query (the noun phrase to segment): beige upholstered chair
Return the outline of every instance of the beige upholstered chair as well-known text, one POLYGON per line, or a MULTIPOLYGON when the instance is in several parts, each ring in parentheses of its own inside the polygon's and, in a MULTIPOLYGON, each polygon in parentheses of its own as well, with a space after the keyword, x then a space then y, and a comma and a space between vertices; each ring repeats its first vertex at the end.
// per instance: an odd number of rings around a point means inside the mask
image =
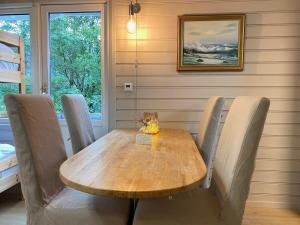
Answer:
POLYGON ((64 186, 59 177, 59 168, 61 164, 66 158, 65 148, 60 129, 56 116, 54 106, 50 97, 45 95, 38 96, 30 95, 17 95, 11 94, 5 96, 5 101, 14 136, 16 149, 16 153, 20 169, 21 185, 27 211, 27 225, 126 225, 129 212, 129 202, 125 200, 114 199, 105 197, 98 197, 77 191, 64 186))
POLYGON ((207 170, 207 175, 202 185, 203 188, 209 188, 211 183, 212 174, 213 168, 213 163, 215 156, 217 145, 218 137, 218 133, 220 125, 222 113, 224 106, 225 101, 223 97, 213 96, 208 99, 207 104, 203 113, 200 120, 199 132, 197 138, 196 143, 206 164, 207 170))
POLYGON ((135 213, 134 225, 241 225, 243 215, 246 201, 248 195, 251 178, 254 168, 256 153, 269 106, 269 100, 265 98, 253 97, 237 97, 232 104, 224 125, 219 142, 214 165, 213 184, 211 189, 197 189, 193 191, 173 196, 173 200, 163 199, 158 199, 140 200, 135 213))
POLYGON ((70 135, 74 155, 81 150, 95 141, 94 133, 91 121, 89 116, 89 112, 88 107, 85 100, 83 96, 79 94, 68 94, 61 97, 62 104, 70 135))

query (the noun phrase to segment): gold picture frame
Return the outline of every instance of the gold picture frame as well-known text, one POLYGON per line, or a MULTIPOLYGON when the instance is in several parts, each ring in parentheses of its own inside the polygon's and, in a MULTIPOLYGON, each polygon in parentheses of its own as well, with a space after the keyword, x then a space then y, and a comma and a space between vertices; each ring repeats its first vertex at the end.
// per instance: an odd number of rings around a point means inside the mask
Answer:
POLYGON ((211 14, 209 15, 186 15, 178 16, 178 35, 177 58, 177 71, 242 71, 244 67, 244 46, 245 24, 245 14, 211 14))

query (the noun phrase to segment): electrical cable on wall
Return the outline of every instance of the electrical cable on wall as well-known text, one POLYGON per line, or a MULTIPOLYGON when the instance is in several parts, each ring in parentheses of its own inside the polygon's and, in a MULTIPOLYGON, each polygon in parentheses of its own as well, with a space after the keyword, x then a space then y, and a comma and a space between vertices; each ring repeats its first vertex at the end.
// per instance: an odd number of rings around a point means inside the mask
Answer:
POLYGON ((138 18, 137 14, 140 12, 141 8, 140 4, 136 1, 133 5, 132 0, 129 5, 129 19, 127 23, 127 30, 130 35, 129 41, 131 41, 134 34, 135 47, 135 51, 134 72, 135 79, 134 77, 134 90, 135 94, 134 98, 135 116, 135 126, 138 130, 139 124, 140 116, 138 112, 138 34, 137 30, 138 26, 138 18))
MULTIPOLYGON (((136 113, 135 111, 136 121, 136 126, 137 130, 139 127, 139 123, 140 117, 138 111, 138 37, 137 30, 136 28, 135 39, 135 49, 136 47, 135 56, 135 107, 136 113)), ((138 19, 136 14, 136 27, 138 27, 138 19)))

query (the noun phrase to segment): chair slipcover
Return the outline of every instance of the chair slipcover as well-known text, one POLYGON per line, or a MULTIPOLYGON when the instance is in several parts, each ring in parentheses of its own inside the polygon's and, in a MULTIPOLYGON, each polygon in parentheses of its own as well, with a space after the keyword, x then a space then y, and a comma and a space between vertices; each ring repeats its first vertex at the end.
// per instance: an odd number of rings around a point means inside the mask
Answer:
POLYGON ((214 166, 213 179, 213 184, 211 189, 197 189, 189 193, 185 193, 174 196, 172 200, 164 199, 158 199, 140 200, 135 213, 134 221, 133 225, 241 225, 252 174, 254 169, 255 159, 257 150, 270 102, 265 98, 245 96, 235 98, 225 122, 218 145, 214 166))
POLYGON ((222 113, 224 106, 225 101, 223 97, 213 96, 208 99, 208 102, 202 115, 200 120, 199 133, 196 141, 198 148, 201 152, 203 158, 206 164, 207 170, 207 175, 202 185, 203 188, 209 188, 211 183, 212 174, 213 168, 213 163, 215 156, 217 146, 218 138, 218 133, 220 125, 222 113))
POLYGON ((61 164, 66 158, 65 148, 56 115, 53 103, 50 97, 45 95, 20 95, 10 94, 5 96, 5 102, 7 109, 14 136, 17 158, 19 163, 21 184, 27 212, 27 225, 94 225, 98 224, 105 225, 126 225, 129 211, 129 202, 125 200, 112 199, 104 197, 98 197, 66 188, 59 178, 59 168, 61 164))
POLYGON ((68 128, 70 134, 73 151, 74 155, 81 150, 95 141, 95 138, 91 121, 90 119, 88 107, 85 100, 83 96, 79 94, 69 94, 67 95, 63 95, 61 98, 65 118, 67 122, 68 128))

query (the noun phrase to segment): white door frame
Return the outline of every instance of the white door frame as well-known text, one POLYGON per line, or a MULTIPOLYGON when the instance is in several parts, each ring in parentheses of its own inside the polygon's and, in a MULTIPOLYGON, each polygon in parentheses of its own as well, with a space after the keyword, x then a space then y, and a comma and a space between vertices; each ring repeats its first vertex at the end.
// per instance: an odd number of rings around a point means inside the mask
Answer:
MULTIPOLYGON (((96 127, 101 128, 100 134, 95 136, 100 136, 108 132, 108 98, 107 83, 108 77, 106 65, 106 59, 105 55, 107 55, 106 48, 107 43, 106 36, 106 12, 104 4, 76 4, 72 5, 66 4, 60 4, 56 5, 50 4, 52 5, 41 5, 41 42, 42 50, 41 54, 42 58, 42 84, 46 84, 48 91, 49 89, 49 78, 50 80, 49 71, 49 66, 48 61, 49 57, 48 28, 48 21, 49 13, 54 12, 97 12, 97 11, 101 12, 101 75, 101 82, 102 110, 102 119, 92 121, 94 128, 96 127)), ((60 121, 61 124, 65 124, 65 121, 60 121)))

